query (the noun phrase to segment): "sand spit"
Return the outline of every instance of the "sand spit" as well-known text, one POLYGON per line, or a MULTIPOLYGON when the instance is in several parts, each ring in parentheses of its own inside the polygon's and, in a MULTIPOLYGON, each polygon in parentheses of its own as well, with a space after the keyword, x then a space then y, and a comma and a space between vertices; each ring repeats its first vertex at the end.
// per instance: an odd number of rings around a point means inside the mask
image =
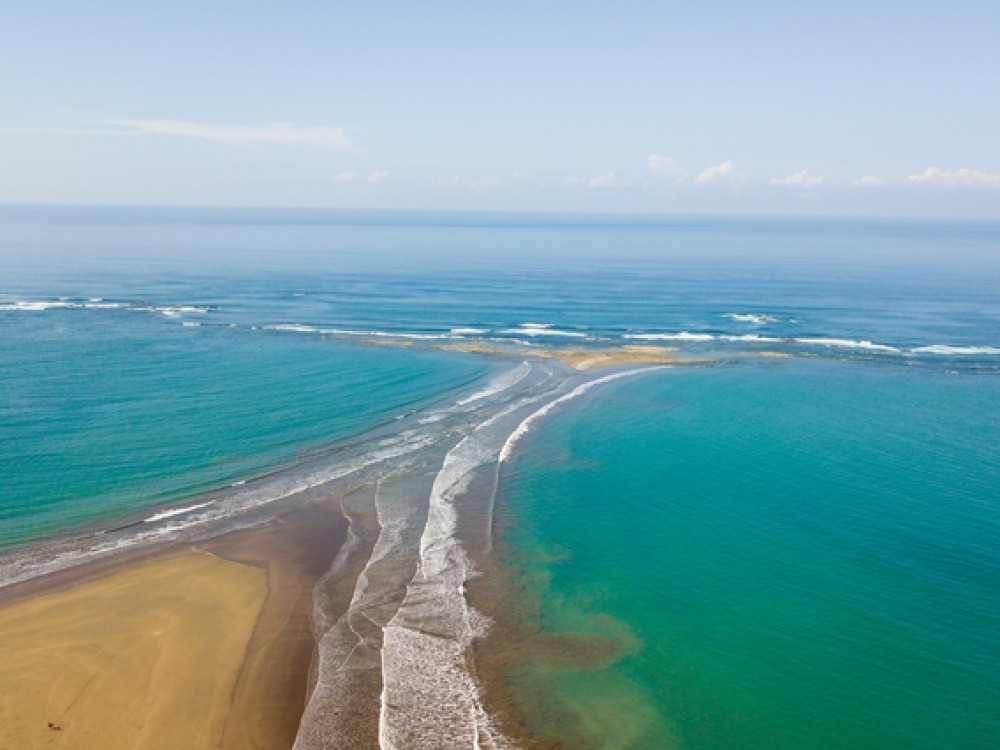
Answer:
POLYGON ((601 348, 531 348, 515 347, 507 348, 479 343, 438 344, 432 348, 448 351, 456 351, 476 354, 516 356, 539 360, 554 359, 578 371, 584 371, 606 367, 647 364, 660 365, 664 364, 681 365, 710 364, 715 359, 680 357, 676 356, 677 348, 651 345, 625 345, 601 348))
MULTIPOLYGON (((315 456, 286 474, 279 472, 196 507, 209 520, 185 519, 190 536, 132 547, 0 589, 0 642, 19 655, 0 670, 0 747, 160 747, 216 748, 451 747, 502 747, 516 744, 499 729, 519 724, 494 677, 480 674, 474 651, 490 629, 490 621, 468 603, 465 587, 491 565, 493 511, 503 465, 518 441, 538 420, 600 384, 677 363, 670 348, 632 345, 611 350, 563 349, 547 355, 536 350, 476 391, 407 415, 362 439, 315 456), (85 656, 112 630, 104 610, 135 613, 113 619, 123 634, 106 649, 113 657, 92 665, 85 656), (72 675, 78 661, 89 668, 70 689, 56 689, 63 671, 72 675), (85 623, 89 630, 66 636, 57 628, 65 621, 85 623), (600 373, 578 371, 632 363, 653 365, 600 373), (183 730, 154 729, 161 716, 172 716, 183 730), (150 611, 169 628, 170 636, 142 617, 150 611), (209 566, 199 578, 183 567, 192 561, 209 566), (194 706, 187 701, 191 681, 202 685, 194 706), (62 613, 74 602, 81 612, 68 620, 62 613), (185 623, 192 616, 206 631, 190 631, 185 623), (117 582, 131 575, 139 578, 124 590, 117 582), (228 599, 248 587, 257 593, 228 599), (171 683, 171 670, 188 670, 171 683), (126 667, 139 676, 116 677, 126 667), (98 688, 112 696, 95 702, 98 688)), ((158 533, 135 523, 97 538, 97 545, 115 544, 135 531, 158 533)))

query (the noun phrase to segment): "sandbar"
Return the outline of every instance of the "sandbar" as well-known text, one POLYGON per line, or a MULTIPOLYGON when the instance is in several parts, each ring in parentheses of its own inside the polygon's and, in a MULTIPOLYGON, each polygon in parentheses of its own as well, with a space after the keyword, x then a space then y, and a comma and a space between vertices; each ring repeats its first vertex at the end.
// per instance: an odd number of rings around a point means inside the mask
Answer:
POLYGON ((60 591, 32 597, 0 609, 0 643, 4 644, 0 667, 0 746, 12 748, 208 748, 220 745, 235 686, 267 592, 267 575, 261 568, 226 561, 208 553, 195 553, 137 565, 60 591))
POLYGON ((291 748, 296 735, 309 688, 309 673, 316 646, 310 623, 312 589, 327 571, 346 537, 347 522, 332 498, 281 514, 263 526, 227 533, 193 545, 172 544, 89 564, 0 590, 0 748, 187 748, 208 749, 291 748))

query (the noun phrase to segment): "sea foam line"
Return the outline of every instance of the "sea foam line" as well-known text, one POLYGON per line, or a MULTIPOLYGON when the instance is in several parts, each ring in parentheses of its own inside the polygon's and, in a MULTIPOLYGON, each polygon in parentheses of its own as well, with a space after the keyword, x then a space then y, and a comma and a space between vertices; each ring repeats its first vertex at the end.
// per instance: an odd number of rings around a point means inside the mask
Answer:
POLYGON ((969 356, 976 355, 988 355, 993 356, 1000 355, 1000 347, 986 346, 958 346, 938 344, 918 347, 909 350, 911 354, 931 354, 948 356, 953 355, 969 356))
POLYGON ((801 338, 791 339, 792 342, 809 345, 816 345, 829 347, 848 348, 895 353, 899 353, 899 349, 885 344, 880 344, 865 340, 859 340, 836 338, 824 338, 801 338))
POLYGON ((487 398, 517 385, 531 372, 531 365, 525 360, 517 367, 503 373, 492 380, 482 389, 456 402, 459 407, 487 398))
POLYGON ((171 517, 187 513, 211 505, 211 501, 207 502, 201 503, 181 508, 166 510, 144 519, 144 523, 153 523, 171 517))
POLYGON ((562 404, 580 396, 598 385, 631 376, 656 370, 667 369, 670 365, 664 365, 615 373, 581 384, 568 393, 557 398, 543 406, 523 420, 507 438, 499 454, 499 462, 502 463, 508 460, 516 444, 529 430, 534 423, 562 404))

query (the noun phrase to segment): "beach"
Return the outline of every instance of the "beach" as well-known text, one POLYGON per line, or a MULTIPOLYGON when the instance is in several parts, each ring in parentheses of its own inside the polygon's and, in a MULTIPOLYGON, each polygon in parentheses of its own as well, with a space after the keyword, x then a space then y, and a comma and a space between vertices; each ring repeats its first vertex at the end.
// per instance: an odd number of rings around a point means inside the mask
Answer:
POLYGON ((4 590, 0 605, 0 637, 5 649, 0 671, 0 745, 6 747, 101 748, 276 748, 292 746, 306 696, 309 669, 315 647, 309 621, 313 584, 326 571, 344 538, 346 523, 337 510, 327 507, 308 507, 279 518, 266 528, 232 533, 185 548, 174 545, 71 570, 4 590))

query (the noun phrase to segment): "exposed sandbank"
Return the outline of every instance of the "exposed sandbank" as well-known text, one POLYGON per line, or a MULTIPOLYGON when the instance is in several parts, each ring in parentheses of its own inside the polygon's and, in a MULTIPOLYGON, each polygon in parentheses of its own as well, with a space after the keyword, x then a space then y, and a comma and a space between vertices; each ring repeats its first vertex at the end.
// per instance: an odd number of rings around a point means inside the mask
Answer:
POLYGON ((63 748, 289 748, 294 742, 306 697, 309 669, 315 645, 310 626, 311 594, 314 583, 327 571, 346 534, 346 521, 336 509, 311 506, 287 514, 264 529, 231 533, 190 548, 177 546, 66 572, 5 592, 0 612, 0 643, 4 644, 0 672, 0 747, 63 748))
POLYGON ((0 639, 5 653, 0 668, 0 746, 15 748, 207 748, 220 746, 233 691, 267 591, 266 573, 258 568, 229 562, 204 552, 141 564, 65 590, 34 597, 0 610, 0 639))
POLYGON ((440 350, 492 355, 514 355, 537 359, 555 359, 572 368, 581 371, 613 366, 620 366, 634 364, 665 364, 682 365, 705 364, 715 360, 703 358, 677 357, 677 348, 648 345, 625 345, 601 348, 506 348, 479 343, 460 344, 439 344, 433 347, 440 350))

